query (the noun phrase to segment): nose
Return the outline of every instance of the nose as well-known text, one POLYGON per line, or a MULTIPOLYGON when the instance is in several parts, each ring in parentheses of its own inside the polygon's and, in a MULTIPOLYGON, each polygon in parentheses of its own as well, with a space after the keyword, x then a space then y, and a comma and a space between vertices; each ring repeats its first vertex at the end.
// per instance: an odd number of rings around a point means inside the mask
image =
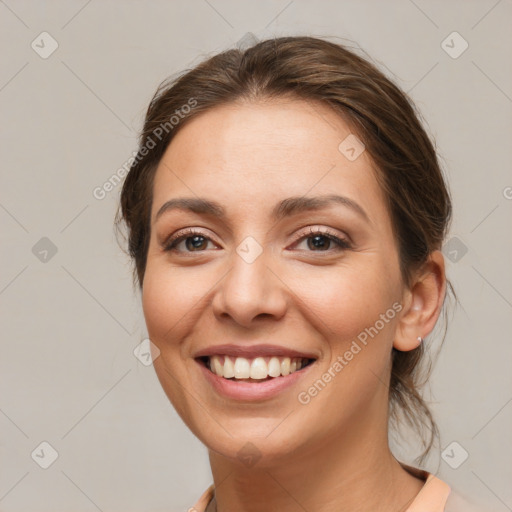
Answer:
POLYGON ((287 287, 277 273, 268 266, 270 262, 266 250, 250 263, 234 251, 230 262, 231 268, 221 281, 212 301, 212 306, 215 316, 220 320, 230 318, 240 325, 248 328, 255 327, 255 323, 264 319, 278 320, 284 316, 287 306, 287 287))

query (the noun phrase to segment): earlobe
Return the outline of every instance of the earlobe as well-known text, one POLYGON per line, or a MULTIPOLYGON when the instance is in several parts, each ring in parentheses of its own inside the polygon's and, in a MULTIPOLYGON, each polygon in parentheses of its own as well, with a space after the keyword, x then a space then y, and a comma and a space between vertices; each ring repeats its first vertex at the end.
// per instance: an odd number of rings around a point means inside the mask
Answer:
POLYGON ((420 335, 415 338, 409 338, 407 339, 402 336, 397 336, 394 341, 393 346, 396 349, 400 351, 410 351, 415 349, 419 347, 423 341, 423 339, 420 335))
POLYGON ((416 343, 414 347, 414 348, 418 348, 421 344, 423 342, 423 338, 420 336, 419 335, 416 339, 416 343))
POLYGON ((415 341, 411 340, 411 342, 407 344, 407 349, 405 350, 402 349, 402 351, 408 351, 413 350, 419 347, 423 341, 423 338, 420 336, 418 336, 415 341))

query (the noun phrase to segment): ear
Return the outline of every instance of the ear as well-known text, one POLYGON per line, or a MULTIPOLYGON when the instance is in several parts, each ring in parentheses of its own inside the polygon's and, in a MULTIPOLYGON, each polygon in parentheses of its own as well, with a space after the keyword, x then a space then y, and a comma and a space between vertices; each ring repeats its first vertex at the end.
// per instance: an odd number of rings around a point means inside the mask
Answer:
POLYGON ((427 261, 415 275, 410 289, 405 292, 403 302, 404 306, 397 327, 393 347, 400 351, 409 351, 418 347, 422 340, 418 337, 424 338, 432 331, 441 312, 446 290, 446 282, 444 256, 440 251, 436 250, 431 253, 427 261))

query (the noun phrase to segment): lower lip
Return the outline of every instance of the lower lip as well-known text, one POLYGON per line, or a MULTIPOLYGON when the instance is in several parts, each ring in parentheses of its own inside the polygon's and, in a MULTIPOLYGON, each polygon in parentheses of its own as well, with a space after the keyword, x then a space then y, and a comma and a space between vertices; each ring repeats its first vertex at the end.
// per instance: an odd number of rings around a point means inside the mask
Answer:
POLYGON ((292 373, 286 376, 282 376, 259 382, 245 382, 234 380, 226 379, 215 374, 200 362, 196 361, 206 379, 218 393, 226 397, 237 400, 252 401, 268 399, 273 397, 286 389, 291 387, 303 377, 314 363, 312 363, 300 370, 292 373))

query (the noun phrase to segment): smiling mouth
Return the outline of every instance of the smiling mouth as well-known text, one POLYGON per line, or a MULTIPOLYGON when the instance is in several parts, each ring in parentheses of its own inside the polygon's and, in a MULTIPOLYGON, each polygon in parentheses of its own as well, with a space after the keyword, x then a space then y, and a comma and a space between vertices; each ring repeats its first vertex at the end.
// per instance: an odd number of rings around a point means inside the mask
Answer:
POLYGON ((258 357, 253 358, 235 357, 224 355, 214 355, 212 356, 204 356, 196 358, 196 360, 214 374, 227 380, 258 383, 289 375, 293 373, 297 372, 314 363, 315 359, 295 357, 291 358, 286 356, 258 357))

